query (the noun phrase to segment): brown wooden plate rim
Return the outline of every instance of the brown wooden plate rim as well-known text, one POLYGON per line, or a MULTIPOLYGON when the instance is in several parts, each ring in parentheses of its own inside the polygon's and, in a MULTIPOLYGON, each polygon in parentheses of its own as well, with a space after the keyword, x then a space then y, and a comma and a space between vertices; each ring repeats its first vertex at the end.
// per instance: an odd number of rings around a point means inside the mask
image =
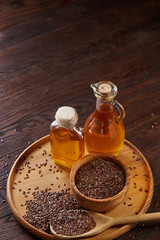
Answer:
MULTIPOLYGON (((8 177, 6 191, 7 189, 7 197, 8 203, 13 214, 19 223, 30 232, 35 235, 43 239, 48 239, 48 240, 52 239, 56 239, 55 237, 40 230, 39 230, 30 224, 22 217, 21 217, 16 208, 13 201, 11 191, 11 180, 13 176, 13 173, 17 167, 21 158, 28 155, 34 149, 44 143, 48 141, 50 136, 48 135, 47 135, 43 137, 36 141, 24 150, 19 156, 13 165, 11 169, 8 177)), ((149 171, 150 185, 149 194, 146 203, 138 214, 141 214, 146 213, 151 203, 153 195, 154 183, 151 169, 146 159, 140 151, 131 143, 125 139, 124 143, 138 153, 144 161, 149 171)), ((123 226, 114 232, 108 234, 105 238, 107 240, 119 237, 120 236, 130 230, 135 224, 129 224, 123 226)), ((93 237, 89 238, 92 239, 93 237)), ((104 237, 100 238, 103 239, 103 238, 104 237)))

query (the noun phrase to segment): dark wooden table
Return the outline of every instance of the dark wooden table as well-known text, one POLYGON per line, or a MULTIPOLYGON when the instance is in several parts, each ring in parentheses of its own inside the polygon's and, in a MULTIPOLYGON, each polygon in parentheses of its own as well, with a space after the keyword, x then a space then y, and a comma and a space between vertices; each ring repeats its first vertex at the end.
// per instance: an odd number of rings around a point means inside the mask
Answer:
MULTIPOLYGON (((31 143, 49 133, 49 126, 54 117, 55 112, 59 106, 68 105, 76 108, 79 115, 79 123, 82 127, 86 119, 95 108, 95 98, 90 87, 91 83, 103 80, 110 80, 118 86, 119 92, 117 99, 125 107, 126 115, 124 122, 126 131, 126 139, 133 143, 144 154, 152 169, 155 184, 153 202, 149 210, 151 212, 160 210, 160 105, 160 1, 153 0, 56 0, 0 0, 0 7, 0 240, 38 239, 28 232, 15 220, 7 203, 6 194, 6 184, 8 174, 17 156, 31 143)), ((117 239, 127 239, 150 240, 160 239, 160 228, 158 224, 139 225, 117 239)))

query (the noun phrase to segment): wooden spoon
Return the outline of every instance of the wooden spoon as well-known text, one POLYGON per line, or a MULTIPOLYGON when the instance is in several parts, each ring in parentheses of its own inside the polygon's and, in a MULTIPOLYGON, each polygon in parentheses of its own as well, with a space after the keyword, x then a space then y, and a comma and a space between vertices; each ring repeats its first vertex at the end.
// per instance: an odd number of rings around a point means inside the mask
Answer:
POLYGON ((50 229, 53 235, 58 238, 63 239, 71 239, 87 237, 91 236, 96 235, 106 230, 112 226, 116 225, 127 224, 131 224, 141 222, 147 222, 151 221, 160 220, 160 212, 137 215, 123 217, 119 217, 115 218, 109 217, 99 213, 88 211, 85 210, 89 215, 93 217, 96 223, 96 226, 91 230, 85 233, 84 234, 71 236, 63 235, 56 233, 51 225, 50 224, 50 229))

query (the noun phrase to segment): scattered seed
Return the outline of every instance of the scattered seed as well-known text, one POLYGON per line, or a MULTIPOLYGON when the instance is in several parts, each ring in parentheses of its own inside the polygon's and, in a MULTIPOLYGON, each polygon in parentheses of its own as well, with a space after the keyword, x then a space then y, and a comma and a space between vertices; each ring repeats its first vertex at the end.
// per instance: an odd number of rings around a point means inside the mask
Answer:
POLYGON ((5 167, 5 163, 3 161, 2 164, 1 164, 3 168, 5 167))
POLYGON ((136 174, 132 177, 134 178, 138 176, 138 174, 136 174))

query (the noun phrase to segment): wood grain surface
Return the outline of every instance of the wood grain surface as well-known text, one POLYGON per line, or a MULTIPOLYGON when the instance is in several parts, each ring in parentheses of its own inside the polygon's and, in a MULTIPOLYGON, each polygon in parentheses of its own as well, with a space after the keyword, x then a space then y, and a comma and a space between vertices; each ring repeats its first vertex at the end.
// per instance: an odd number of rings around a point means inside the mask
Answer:
MULTIPOLYGON (((95 108, 95 98, 89 86, 91 83, 103 80, 109 80, 115 83, 119 90, 117 100, 124 106, 126 113, 124 121, 126 132, 126 139, 135 145, 141 151, 148 161, 152 170, 155 184, 152 205, 148 211, 152 212, 160 210, 160 120, 160 1, 153 0, 55 0, 0 0, 0 7, 0 240, 22 240, 38 239, 20 226, 13 216, 6 199, 6 185, 8 174, 17 156, 30 144, 49 133, 49 126, 54 117, 55 112, 59 106, 68 105, 75 107, 79 115, 79 125, 83 126, 86 119, 95 108)), ((118 240, 134 239, 139 240, 152 240, 160 238, 160 228, 158 224, 139 225, 122 236, 118 240)))

